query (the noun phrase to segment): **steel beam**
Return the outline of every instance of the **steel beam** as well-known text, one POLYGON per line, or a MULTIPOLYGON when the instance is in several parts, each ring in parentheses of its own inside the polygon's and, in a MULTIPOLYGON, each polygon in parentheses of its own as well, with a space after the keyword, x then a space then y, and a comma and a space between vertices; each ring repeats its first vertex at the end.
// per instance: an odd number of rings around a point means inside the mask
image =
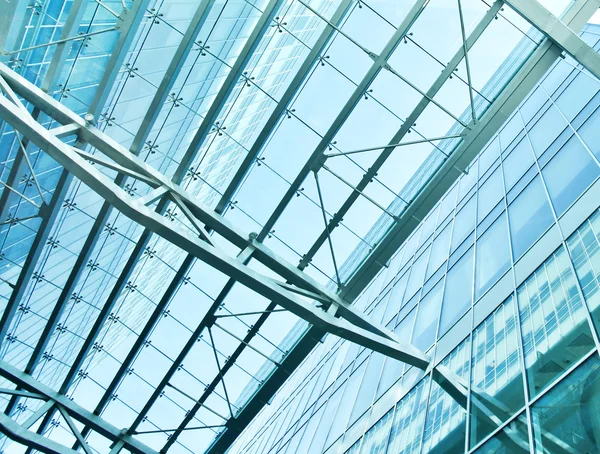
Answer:
MULTIPOLYGON (((584 67, 600 81, 600 55, 576 34, 574 30, 565 24, 550 12, 536 0, 507 0, 506 3, 525 19, 584 67)), ((598 9, 600 6, 600 2, 597 0, 590 0, 598 9)))
MULTIPOLYGON (((90 427, 96 432, 114 442, 122 442, 124 447, 133 453, 142 454, 153 454, 157 452, 134 438, 124 433, 96 415, 80 406, 68 398, 43 384, 3 360, 0 360, 0 375, 19 387, 43 396, 43 400, 52 401, 56 405, 60 405, 70 417, 90 427)), ((47 441, 42 443, 38 434, 24 433, 16 427, 8 423, 9 417, 2 413, 0 424, 9 430, 12 435, 24 437, 18 441, 30 446, 32 442, 41 443, 35 449, 45 448, 49 446, 47 441)), ((65 447, 64 450, 53 451, 49 450, 43 452, 73 452, 65 447)))

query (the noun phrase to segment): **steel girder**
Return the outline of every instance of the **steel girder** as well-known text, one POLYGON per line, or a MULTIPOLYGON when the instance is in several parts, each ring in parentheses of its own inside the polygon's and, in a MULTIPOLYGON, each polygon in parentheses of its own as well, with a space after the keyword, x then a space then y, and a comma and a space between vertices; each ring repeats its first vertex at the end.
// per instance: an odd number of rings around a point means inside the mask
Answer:
MULTIPOLYGON (((92 428, 96 432, 110 440, 120 449, 124 448, 135 454, 155 454, 156 452, 123 431, 106 422, 106 421, 75 403, 70 399, 41 383, 22 371, 4 361, 0 360, 0 375, 24 391, 20 391, 16 389, 0 389, 0 394, 17 395, 45 401, 45 404, 21 425, 3 413, 0 413, 0 428, 3 433, 22 444, 49 454, 56 453, 72 453, 76 452, 63 446, 58 443, 33 432, 27 430, 48 412, 55 408, 59 410, 76 439, 82 437, 73 423, 73 419, 92 428)), ((91 453, 89 447, 84 442, 84 452, 91 453)))
MULTIPOLYGON (((469 125, 471 129, 465 136, 462 143, 443 164, 401 215, 395 221, 392 227, 346 283, 339 295, 347 300, 353 301, 401 245, 419 225, 419 219, 423 219, 452 185, 511 114, 561 54, 562 48, 547 38, 533 53, 524 65, 502 91, 492 105, 479 121, 469 125)), ((242 431, 271 399, 312 349, 318 345, 325 332, 317 327, 312 327, 290 351, 281 364, 264 382, 251 399, 231 422, 224 431, 219 434, 207 452, 217 454, 229 448, 242 431)), ((596 0, 575 0, 561 21, 572 30, 580 30, 598 8, 596 0)), ((471 45, 469 36, 467 43, 471 45)))
MULTIPOLYGON (((6 97, 0 97, 0 117, 22 133, 70 172, 102 196, 121 212, 147 228, 248 287, 304 319, 323 332, 334 334, 388 356, 425 370, 432 367, 431 358, 413 347, 399 342, 392 332, 368 320, 338 296, 281 258, 256 240, 256 233, 246 237, 219 215, 196 202, 180 187, 50 97, 5 66, 0 64, 0 76, 22 97, 48 115, 65 125, 73 125, 81 139, 95 148, 99 153, 89 154, 64 143, 52 133, 38 124, 26 110, 6 97), (175 227, 144 204, 147 197, 135 198, 98 170, 97 166, 103 166, 146 183, 153 188, 164 188, 176 204, 182 208, 192 225, 198 226, 198 235, 191 234, 182 228, 175 227), (236 260, 214 246, 202 230, 210 228, 242 250, 241 256, 236 260), (260 262, 285 279, 287 283, 260 274, 242 264, 251 254, 260 262), (314 306, 302 296, 321 302, 321 307, 314 306), (342 318, 333 317, 334 313, 342 318)), ((24 389, 33 389, 63 406, 63 401, 71 402, 62 392, 50 391, 27 374, 0 362, 0 373, 24 389)), ((459 401, 466 402, 466 385, 445 367, 437 366, 434 374, 438 383, 459 401)), ((115 431, 100 425, 101 420, 98 415, 74 407, 69 413, 84 424, 108 437, 117 437, 115 431)), ((151 452, 144 447, 135 445, 130 436, 133 430, 117 432, 122 446, 135 452, 151 452)), ((33 436, 22 437, 9 423, 6 428, 17 439, 26 441, 37 448, 45 446, 39 437, 33 436)), ((77 439, 82 443, 83 439, 80 434, 77 439)), ((187 269, 185 262, 181 272, 187 269)))

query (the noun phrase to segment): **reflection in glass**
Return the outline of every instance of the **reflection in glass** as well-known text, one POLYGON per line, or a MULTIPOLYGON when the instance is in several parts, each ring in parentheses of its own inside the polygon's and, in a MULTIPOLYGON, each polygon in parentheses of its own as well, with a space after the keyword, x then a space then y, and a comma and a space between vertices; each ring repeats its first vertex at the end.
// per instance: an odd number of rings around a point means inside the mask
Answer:
POLYGON ((472 393, 470 416, 470 446, 474 446, 510 417, 524 405, 523 381, 521 371, 520 351, 518 347, 518 336, 515 298, 511 296, 473 332, 473 349, 471 385, 472 393), (501 402, 502 406, 498 408, 493 402, 501 402))
POLYGON ((451 246, 451 252, 453 252, 475 228, 475 218, 476 198, 472 197, 467 203, 456 215, 454 223, 454 229, 451 246))
POLYGON ((521 454, 529 453, 529 440, 525 413, 521 414, 504 429, 481 446, 481 447, 474 451, 474 454, 521 454))
POLYGON ((388 443, 394 412, 392 409, 382 418, 365 434, 360 452, 363 454, 378 454, 384 452, 388 443))
POLYGON ((571 452, 582 453, 597 453, 600 445, 600 359, 594 354, 541 399, 533 405, 531 411, 533 423, 535 453, 571 452))
POLYGON ((505 158, 503 168, 506 188, 508 192, 521 177, 531 166, 534 162, 533 154, 529 142, 526 138, 523 138, 515 147, 507 157, 505 158))
POLYGON ((476 244, 477 250, 476 259, 475 284, 475 297, 476 299, 483 295, 510 266, 510 250, 508 242, 508 234, 506 218, 506 214, 504 212, 485 233, 478 239, 476 244))
MULTIPOLYGON (((465 409, 436 383, 432 382, 423 439, 423 453, 436 453, 443 454, 463 453, 465 441, 465 409)), ((458 375, 465 383, 468 378, 470 363, 470 339, 467 338, 442 361, 443 365, 458 375)))
POLYGON ((539 237, 552 223, 554 219, 546 196, 539 176, 533 180, 508 208, 509 214, 510 229, 513 246, 514 259, 517 260, 539 237))
POLYGON ((429 376, 428 376, 416 386, 397 404, 394 419, 390 436, 390 442, 387 452, 392 453, 418 453, 420 449, 420 445, 424 422, 426 405, 429 392, 429 376))
POLYGON ((595 179, 599 172, 598 166, 592 159, 589 153, 585 149, 577 137, 573 135, 562 148, 550 161, 542 170, 542 171, 550 197, 553 203, 557 216, 560 216, 575 200, 595 179))
POLYGON ((444 280, 442 279, 420 302, 417 308, 418 312, 413 333, 412 344, 423 351, 427 350, 433 343, 435 339, 442 297, 442 287, 444 280))
POLYGON ((595 344, 586 318, 584 304, 578 292, 577 285, 569 264, 569 260, 565 250, 561 247, 531 276, 521 285, 517 292, 521 321, 525 362, 530 396, 533 397, 545 388, 556 378, 593 348, 595 344))
POLYGON ((448 273, 442 309, 439 333, 438 337, 440 337, 470 308, 472 299, 473 265, 473 247, 450 269, 448 273))
POLYGON ((597 329, 600 328, 600 312, 598 308, 600 304, 600 238, 597 236, 600 231, 600 212, 596 211, 567 241, 568 246, 575 269, 587 306, 591 313, 597 329))

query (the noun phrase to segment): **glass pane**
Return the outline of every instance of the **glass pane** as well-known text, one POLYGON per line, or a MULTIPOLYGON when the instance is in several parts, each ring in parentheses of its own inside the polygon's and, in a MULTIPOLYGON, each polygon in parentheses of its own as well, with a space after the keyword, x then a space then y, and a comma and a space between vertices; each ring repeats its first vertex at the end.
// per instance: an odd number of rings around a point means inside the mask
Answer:
POLYGON ((541 156, 548 147, 565 128, 567 124, 558 109, 551 104, 550 103, 548 109, 533 127, 528 131, 533 149, 537 157, 541 156))
POLYGON ((550 161, 542 170, 542 171, 550 197, 554 205, 557 216, 560 216, 574 201, 596 178, 599 172, 598 165, 593 161, 591 156, 574 134, 563 147, 550 161))
POLYGON ((541 182, 540 178, 536 177, 515 200, 509 207, 509 219, 514 258, 518 259, 553 222, 554 218, 541 182))
POLYGON ((528 139, 524 137, 515 147, 505 159, 503 165, 506 188, 508 190, 512 187, 531 166, 534 162, 534 159, 528 139))
POLYGON ((435 339, 438 320, 442 296, 442 291, 443 279, 419 302, 417 318, 415 323, 412 344, 419 349, 425 351, 432 345, 435 339))
POLYGON ((442 336, 471 306, 473 281, 473 248, 471 248, 448 272, 441 317, 440 328, 438 337, 442 336))
POLYGON ((467 203, 456 215, 454 223, 454 229, 451 246, 451 252, 453 252, 475 228, 475 218, 476 200, 473 196, 467 203))
POLYGON ((473 332, 473 349, 471 385, 473 391, 472 395, 470 415, 470 446, 474 446, 478 443, 524 405, 524 394, 517 326, 516 305, 512 295, 473 332), (505 407, 502 412, 490 405, 485 396, 502 402, 505 407))
POLYGON ((498 203, 502 198, 504 193, 504 189, 502 180, 501 169, 497 168, 491 176, 491 177, 486 180, 480 188, 478 192, 478 210, 477 221, 479 224, 498 203))
POLYGON ((587 453, 597 453, 600 443, 600 360, 595 353, 546 395, 533 405, 531 411, 533 423, 535 453, 563 452, 568 446, 568 452, 587 453))
POLYGON ((502 431, 493 437, 474 452, 474 454, 522 454, 529 453, 529 442, 526 418, 523 413, 516 420, 512 422, 502 431))
POLYGON ((440 266, 448 257, 448 250, 452 224, 449 224, 434 240, 432 247, 425 279, 426 281, 440 266))
POLYGON ((578 132, 584 142, 593 153, 600 159, 600 109, 597 109, 586 121, 580 128, 578 132))
POLYGON ((519 288, 517 292, 520 312, 525 360, 530 395, 534 397, 574 363, 595 347, 594 342, 586 316, 586 309, 579 294, 574 276, 571 270, 569 260, 565 250, 561 247, 531 276, 519 288))
POLYGON ((598 309, 600 306, 600 277, 600 239, 597 234, 600 233, 600 212, 596 212, 569 238, 567 242, 570 253, 581 288, 588 307, 592 315, 592 319, 596 325, 597 329, 600 328, 600 312, 598 309))
POLYGON ((506 216, 504 212, 494 223, 476 242, 477 252, 476 256, 475 287, 475 298, 477 299, 487 291, 496 281, 510 266, 510 250, 508 240, 508 234, 506 216))
POLYGON ((406 300, 412 297, 422 286, 427 265, 429 256, 429 248, 416 259, 412 267, 410 276, 406 290, 404 299, 406 300))

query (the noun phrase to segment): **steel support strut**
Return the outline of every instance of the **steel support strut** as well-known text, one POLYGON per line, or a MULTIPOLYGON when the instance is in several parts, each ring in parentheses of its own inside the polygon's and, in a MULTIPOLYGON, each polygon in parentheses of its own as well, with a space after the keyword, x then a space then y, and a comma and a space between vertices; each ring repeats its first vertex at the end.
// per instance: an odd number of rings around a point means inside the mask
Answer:
MULTIPOLYGON (((71 418, 90 427, 99 434, 115 443, 121 443, 123 447, 133 453, 140 454, 153 454, 157 452, 130 436, 125 434, 122 430, 117 428, 75 403, 70 399, 50 388, 6 362, 0 359, 0 375, 22 389, 32 393, 27 397, 43 400, 50 404, 43 405, 25 424, 19 424, 4 414, 0 412, 0 428, 7 436, 27 446, 49 454, 57 452, 70 454, 76 452, 27 429, 37 421, 46 412, 52 411, 54 407, 58 408, 72 431, 75 437, 80 436, 79 432, 72 422, 71 418)), ((0 394, 5 393, 11 393, 15 390, 0 390, 0 394)), ((85 452, 89 452, 89 447, 85 443, 85 452)))

